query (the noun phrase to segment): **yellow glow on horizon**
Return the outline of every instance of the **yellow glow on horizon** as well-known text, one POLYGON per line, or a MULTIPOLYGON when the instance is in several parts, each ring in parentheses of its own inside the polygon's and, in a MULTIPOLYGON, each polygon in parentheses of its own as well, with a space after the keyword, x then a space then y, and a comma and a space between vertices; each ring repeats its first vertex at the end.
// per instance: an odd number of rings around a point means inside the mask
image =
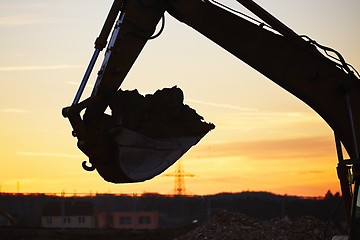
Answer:
MULTIPOLYGON (((185 101, 209 122, 213 122, 217 126, 200 143, 192 148, 181 160, 186 171, 196 176, 185 178, 187 193, 204 195, 221 192, 260 191, 269 191, 280 194, 312 196, 323 196, 327 190, 339 192, 339 184, 335 169, 337 160, 332 131, 318 115, 303 103, 192 29, 166 15, 166 26, 159 38, 149 42, 139 57, 122 86, 126 89, 138 89, 141 94, 151 93, 160 88, 177 85, 184 91, 185 101)), ((133 193, 156 192, 167 194, 172 192, 175 178, 163 176, 176 170, 174 165, 163 174, 143 183, 115 184, 106 182, 95 172, 85 172, 80 165, 87 158, 76 146, 76 139, 72 137, 70 124, 61 115, 61 109, 71 103, 83 74, 93 52, 93 42, 99 33, 108 11, 113 1, 66 0, 54 2, 46 2, 42 0, 0 2, 0 29, 1 35, 0 79, 2 84, 0 95, 0 192, 37 192, 58 193, 64 191, 70 193, 133 193)), ((335 48, 356 68, 360 69, 359 44, 360 2, 344 4, 334 0, 305 1, 297 2, 283 0, 273 1, 257 0, 259 4, 299 34, 306 34, 323 44, 335 48)), ((94 80, 94 73, 83 96, 89 97, 94 80)))

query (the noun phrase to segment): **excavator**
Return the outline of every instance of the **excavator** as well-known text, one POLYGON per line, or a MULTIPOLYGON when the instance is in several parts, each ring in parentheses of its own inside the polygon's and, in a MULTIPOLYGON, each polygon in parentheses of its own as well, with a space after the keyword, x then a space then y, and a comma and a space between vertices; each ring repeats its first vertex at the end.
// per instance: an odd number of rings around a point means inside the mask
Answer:
MULTIPOLYGON (((195 116, 196 121, 187 122, 186 126, 200 125, 189 131, 171 131, 181 125, 175 125, 168 131, 149 109, 144 117, 140 117, 142 122, 146 124, 152 121, 158 128, 148 125, 146 129, 163 129, 164 134, 156 135, 141 131, 139 127, 129 126, 134 122, 132 114, 149 105, 132 92, 122 91, 120 86, 147 42, 157 37, 164 29, 164 17, 166 13, 200 33, 281 87, 301 100, 319 114, 333 130, 338 162, 336 169, 340 184, 347 225, 348 234, 337 239, 360 239, 360 85, 359 74, 336 50, 318 43, 307 36, 299 35, 252 0, 237 0, 237 2, 258 17, 260 21, 248 17, 214 0, 114 0, 100 33, 95 42, 95 49, 72 104, 62 110, 63 117, 68 118, 73 130, 72 135, 77 138, 77 146, 90 160, 82 163, 84 169, 88 171, 96 170, 106 181, 117 183, 141 182, 157 176, 173 164, 193 146, 197 144, 214 126, 204 122, 200 116, 195 116), (90 96, 80 101, 83 92, 99 55, 106 48, 103 61, 90 96), (112 110, 112 114, 106 113, 109 106, 112 110), (124 106, 117 108, 118 103, 124 106), (129 95, 134 97, 123 97, 129 95)), ((171 92, 165 100, 155 101, 155 105, 162 102, 180 102, 180 104, 169 105, 159 109, 157 115, 172 112, 168 109, 185 109, 181 104, 181 94, 175 89, 167 89, 171 92)), ((187 118, 176 115, 179 122, 187 118)), ((169 125, 171 119, 163 124, 169 125)))

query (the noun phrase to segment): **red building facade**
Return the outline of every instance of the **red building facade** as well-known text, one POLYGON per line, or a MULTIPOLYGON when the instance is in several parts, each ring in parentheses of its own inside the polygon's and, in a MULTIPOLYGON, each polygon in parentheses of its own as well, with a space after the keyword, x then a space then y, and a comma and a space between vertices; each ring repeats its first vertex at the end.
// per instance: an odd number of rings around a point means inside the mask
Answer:
POLYGON ((112 227, 115 229, 155 229, 159 228, 159 212, 157 211, 141 211, 137 212, 114 212, 112 216, 113 217, 112 221, 113 225, 112 227))

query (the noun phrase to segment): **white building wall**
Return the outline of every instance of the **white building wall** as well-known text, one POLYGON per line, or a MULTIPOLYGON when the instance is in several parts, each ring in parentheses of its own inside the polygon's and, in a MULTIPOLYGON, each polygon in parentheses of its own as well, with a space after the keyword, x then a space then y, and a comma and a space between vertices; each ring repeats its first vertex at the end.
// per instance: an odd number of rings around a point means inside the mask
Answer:
POLYGON ((90 216, 62 216, 64 217, 58 216, 43 216, 41 226, 47 228, 95 228, 95 222, 94 217, 90 216))

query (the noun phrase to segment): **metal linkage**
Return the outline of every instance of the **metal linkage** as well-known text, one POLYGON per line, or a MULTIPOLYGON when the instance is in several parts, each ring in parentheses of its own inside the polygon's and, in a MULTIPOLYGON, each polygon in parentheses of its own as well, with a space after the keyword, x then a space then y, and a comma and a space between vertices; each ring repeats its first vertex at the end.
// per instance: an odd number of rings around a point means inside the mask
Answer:
POLYGON ((74 106, 79 103, 82 94, 84 90, 95 64, 100 53, 106 46, 108 37, 121 10, 123 4, 123 0, 115 0, 112 6, 106 19, 102 29, 98 37, 95 42, 95 50, 93 54, 89 64, 86 70, 79 87, 72 104, 72 106, 74 106))
POLYGON ((340 183, 341 191, 343 199, 347 224, 349 227, 351 224, 351 208, 353 195, 351 186, 352 184, 350 178, 350 165, 352 165, 351 160, 345 160, 343 156, 342 147, 341 141, 340 141, 335 132, 335 140, 336 148, 338 159, 338 164, 336 169, 337 171, 337 175, 339 179, 340 183))
POLYGON ((99 55, 100 51, 99 49, 95 49, 95 50, 89 64, 83 77, 77 92, 74 99, 72 103, 72 106, 74 106, 78 104, 80 100, 82 94, 85 88, 92 71, 99 55))
POLYGON ((353 157, 352 162, 352 168, 353 180, 354 188, 352 196, 351 217, 351 225, 350 238, 351 240, 355 239, 359 239, 360 235, 360 216, 358 212, 360 208, 360 195, 359 197, 360 191, 360 161, 359 152, 355 127, 352 110, 351 106, 351 102, 348 93, 345 93, 344 98, 345 96, 345 101, 350 127, 351 128, 354 152, 352 153, 353 157))
POLYGON ((111 37, 108 45, 106 53, 100 70, 95 84, 92 92, 91 96, 95 96, 97 92, 97 90, 101 82, 103 76, 103 72, 104 72, 107 66, 107 64, 109 60, 113 50, 113 47, 117 38, 119 33, 120 33, 120 28, 124 19, 125 15, 125 12, 122 11, 120 14, 119 18, 116 23, 111 37))

